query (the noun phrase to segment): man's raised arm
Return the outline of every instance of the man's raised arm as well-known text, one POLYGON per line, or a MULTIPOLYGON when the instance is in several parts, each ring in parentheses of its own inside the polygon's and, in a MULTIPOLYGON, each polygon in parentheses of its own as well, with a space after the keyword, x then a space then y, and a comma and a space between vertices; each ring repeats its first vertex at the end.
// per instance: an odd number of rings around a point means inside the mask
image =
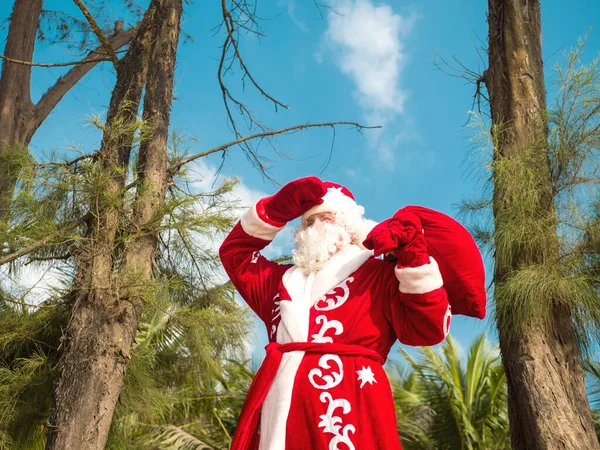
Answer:
POLYGON ((274 238, 277 233, 289 222, 323 201, 324 189, 322 181, 315 177, 306 177, 286 184, 274 195, 262 199, 245 213, 226 238, 218 251, 224 267, 234 286, 253 311, 264 321, 270 316, 272 299, 276 295, 282 275, 289 266, 281 266, 263 257, 260 253, 274 238))
POLYGON ((399 259, 394 271, 397 281, 390 289, 389 300, 389 318, 397 336, 401 343, 414 346, 426 346, 435 345, 443 341, 448 333, 451 316, 451 310, 437 262, 428 253, 420 219, 413 213, 399 212, 394 217, 379 224, 370 233, 364 243, 365 247, 374 250, 375 255, 392 253, 399 259))

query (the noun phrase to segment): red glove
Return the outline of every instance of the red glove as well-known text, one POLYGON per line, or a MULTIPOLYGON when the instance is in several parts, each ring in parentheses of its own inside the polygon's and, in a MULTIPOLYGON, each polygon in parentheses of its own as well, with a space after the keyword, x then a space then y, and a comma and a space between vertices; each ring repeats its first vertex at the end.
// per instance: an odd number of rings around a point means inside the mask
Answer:
POLYGON ((271 196, 261 199, 256 207, 260 216, 264 215, 268 221, 277 226, 283 226, 288 222, 302 216, 306 211, 319 204, 323 203, 323 196, 327 193, 323 183, 318 177, 310 176, 292 181, 284 185, 278 192, 271 196))
POLYGON ((406 267, 415 267, 430 263, 426 241, 425 241, 421 222, 416 214, 408 212, 400 212, 395 214, 393 218, 388 219, 377 225, 368 235, 363 244, 366 248, 374 250, 375 256, 392 252, 398 259, 399 266, 406 267))

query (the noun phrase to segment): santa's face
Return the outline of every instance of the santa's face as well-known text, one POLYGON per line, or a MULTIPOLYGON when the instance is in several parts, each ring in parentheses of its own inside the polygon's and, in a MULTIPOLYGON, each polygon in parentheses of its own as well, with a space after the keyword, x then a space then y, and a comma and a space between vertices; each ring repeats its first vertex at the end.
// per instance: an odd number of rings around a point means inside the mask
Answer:
POLYGON ((336 253, 351 243, 351 236, 344 225, 336 222, 336 217, 334 213, 327 212, 323 212, 310 217, 296 230, 295 239, 296 244, 293 253, 293 259, 295 264, 302 269, 306 275, 312 272, 317 272, 322 269, 327 261, 336 253))

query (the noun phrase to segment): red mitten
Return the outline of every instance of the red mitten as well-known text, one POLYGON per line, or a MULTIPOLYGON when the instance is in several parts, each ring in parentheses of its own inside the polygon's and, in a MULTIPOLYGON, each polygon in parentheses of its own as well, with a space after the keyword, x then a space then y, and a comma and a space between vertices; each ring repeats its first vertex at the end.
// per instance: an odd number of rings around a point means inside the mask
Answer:
POLYGON ((318 177, 310 176, 292 181, 284 185, 278 192, 271 196, 261 199, 257 205, 257 209, 260 216, 264 216, 272 224, 278 226, 283 226, 288 222, 295 219, 313 207, 322 203, 326 190, 322 182, 318 177))
POLYGON ((386 220, 376 226, 369 234, 363 244, 366 248, 374 250, 376 256, 387 253, 393 253, 398 259, 399 266, 404 267, 415 267, 430 263, 422 227, 420 220, 415 214, 411 213, 399 212, 392 218, 386 220))

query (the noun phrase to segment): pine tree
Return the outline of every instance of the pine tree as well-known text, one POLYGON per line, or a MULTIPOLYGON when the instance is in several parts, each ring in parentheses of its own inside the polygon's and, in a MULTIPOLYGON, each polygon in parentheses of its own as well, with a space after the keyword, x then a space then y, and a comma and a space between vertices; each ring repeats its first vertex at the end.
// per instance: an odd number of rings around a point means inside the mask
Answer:
MULTIPOLYGON (((46 91, 37 104, 32 104, 30 81, 33 67, 55 67, 56 64, 37 64, 32 61, 36 40, 41 39, 54 44, 66 41, 75 31, 83 38, 78 43, 81 48, 87 47, 93 35, 86 23, 61 12, 44 10, 42 0, 15 0, 11 16, 5 49, 2 56, 2 70, 0 76, 0 225, 9 219, 10 205, 21 166, 28 157, 28 147, 34 134, 63 97, 92 69, 100 62, 107 60, 106 51, 102 45, 90 52, 83 60, 73 63, 74 67, 65 73, 46 91)), ((135 30, 122 30, 122 20, 115 24, 113 32, 107 42, 114 49, 118 49, 129 43, 135 30)), ((103 6, 101 1, 97 6, 101 10, 103 6)))
POLYGON ((487 242, 494 257, 494 288, 495 314, 503 363, 507 377, 512 448, 517 449, 548 448, 581 449, 598 449, 599 445, 594 430, 579 357, 597 337, 600 329, 600 300, 597 284, 586 253, 586 230, 593 216, 589 198, 597 199, 597 150, 600 137, 598 98, 598 60, 587 66, 580 65, 580 48, 568 55, 566 67, 558 70, 558 86, 555 105, 548 109, 541 48, 540 1, 526 2, 518 0, 489 0, 489 66, 481 78, 489 94, 491 121, 489 168, 490 196, 480 200, 466 202, 466 209, 489 211, 491 227, 476 233, 487 242))

